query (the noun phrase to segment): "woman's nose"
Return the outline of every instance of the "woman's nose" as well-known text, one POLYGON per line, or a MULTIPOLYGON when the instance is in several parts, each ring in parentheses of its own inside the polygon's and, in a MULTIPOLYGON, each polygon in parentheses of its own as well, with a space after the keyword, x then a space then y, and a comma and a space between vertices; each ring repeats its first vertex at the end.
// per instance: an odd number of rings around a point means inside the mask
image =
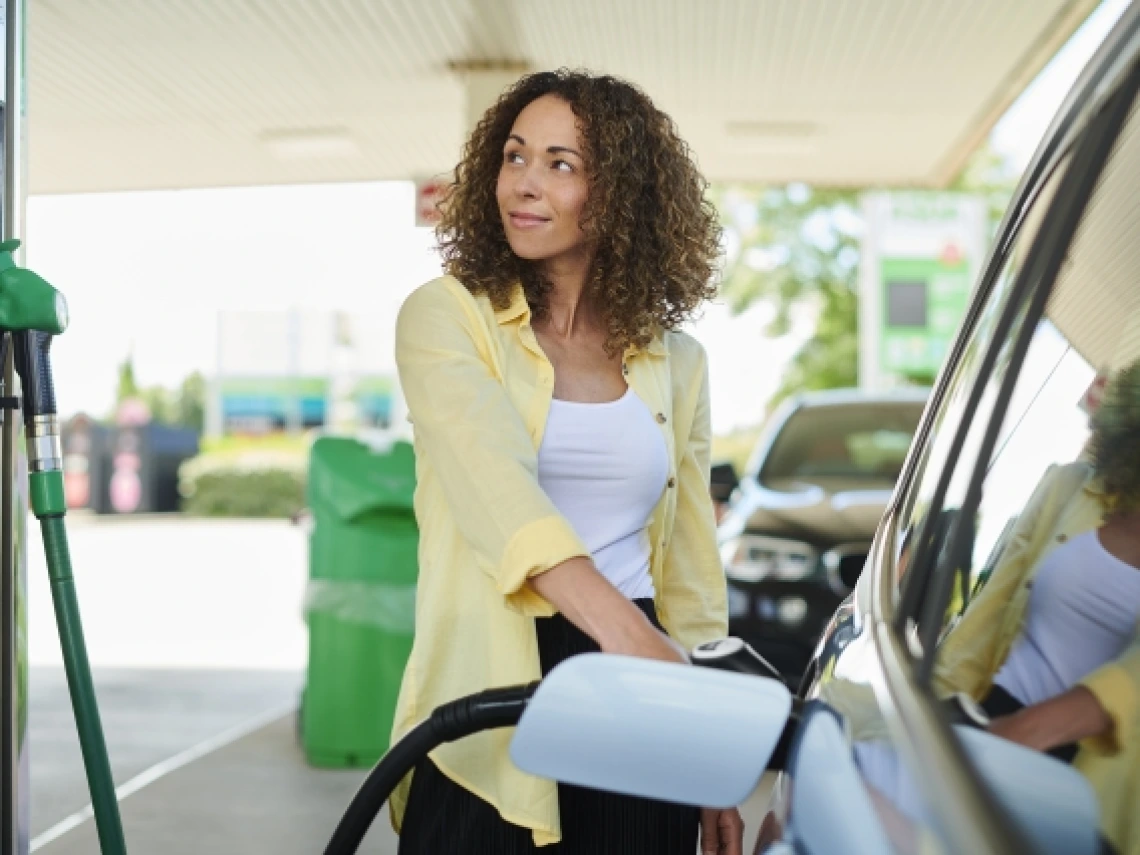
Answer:
POLYGON ((541 197, 541 183, 532 167, 527 167, 519 174, 514 187, 515 194, 521 198, 530 199, 541 197))

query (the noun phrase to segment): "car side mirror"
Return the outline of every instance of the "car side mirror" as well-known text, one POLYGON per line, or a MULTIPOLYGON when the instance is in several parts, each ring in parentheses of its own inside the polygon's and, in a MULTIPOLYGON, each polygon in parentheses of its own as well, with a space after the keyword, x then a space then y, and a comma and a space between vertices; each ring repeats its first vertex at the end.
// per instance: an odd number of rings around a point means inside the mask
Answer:
POLYGON ((710 493, 714 501, 723 503, 728 502, 732 494, 739 485, 739 478, 734 466, 731 462, 722 462, 712 466, 710 470, 710 493))
POLYGON ((792 709, 792 695, 782 683, 762 677, 610 654, 587 654, 566 659, 544 678, 518 724, 509 750, 516 767, 536 776, 607 791, 703 807, 733 807, 744 801, 754 790, 779 744, 792 709))

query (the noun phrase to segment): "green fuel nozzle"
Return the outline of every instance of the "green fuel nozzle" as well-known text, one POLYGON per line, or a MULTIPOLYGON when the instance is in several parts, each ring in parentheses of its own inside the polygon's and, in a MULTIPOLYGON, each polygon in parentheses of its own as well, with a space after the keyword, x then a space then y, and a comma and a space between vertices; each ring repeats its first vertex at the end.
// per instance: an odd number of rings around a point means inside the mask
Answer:
POLYGON ((56 400, 50 358, 52 336, 63 332, 68 324, 67 304, 63 295, 35 272, 17 265, 12 255, 20 245, 19 239, 0 242, 0 330, 12 334, 15 368, 21 380, 25 425, 27 432, 29 466, 33 472, 59 471, 63 468, 56 400))
POLYGON ((122 825, 84 639, 64 522, 66 503, 63 482, 61 439, 50 359, 51 337, 64 332, 68 323, 67 303, 62 294, 36 273, 17 265, 13 256, 21 241, 11 240, 0 243, 0 333, 10 334, 15 368, 21 382, 28 453, 30 506, 40 522, 66 673, 102 852, 106 855, 127 855, 122 825))
POLYGON ((15 239, 0 242, 0 329, 9 332, 35 331, 50 335, 58 335, 66 330, 69 318, 66 300, 61 293, 35 272, 18 266, 13 259, 13 252, 20 247, 20 240, 15 239))

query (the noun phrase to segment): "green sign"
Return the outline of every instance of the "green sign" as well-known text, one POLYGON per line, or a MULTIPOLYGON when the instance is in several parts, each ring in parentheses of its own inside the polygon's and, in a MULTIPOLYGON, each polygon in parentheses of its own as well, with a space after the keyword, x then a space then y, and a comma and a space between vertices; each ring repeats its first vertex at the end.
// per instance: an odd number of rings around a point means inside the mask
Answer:
POLYGON ((970 268, 965 259, 911 258, 881 258, 880 280, 882 289, 882 327, 880 359, 884 370, 896 374, 929 376, 939 370, 968 305, 971 286, 970 268))

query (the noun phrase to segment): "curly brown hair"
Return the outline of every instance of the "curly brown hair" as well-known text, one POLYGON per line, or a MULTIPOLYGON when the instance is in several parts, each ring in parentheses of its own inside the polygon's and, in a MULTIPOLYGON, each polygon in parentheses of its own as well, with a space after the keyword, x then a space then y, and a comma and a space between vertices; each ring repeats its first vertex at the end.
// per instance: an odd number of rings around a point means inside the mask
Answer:
POLYGON ((613 77, 563 69, 526 75, 504 93, 479 122, 465 146, 441 210, 442 218, 436 230, 445 270, 474 293, 486 293, 496 309, 506 309, 519 282, 537 319, 545 316, 551 286, 532 263, 515 255, 508 244, 496 199, 496 186, 507 138, 519 113, 537 98, 551 94, 569 103, 579 125, 590 190, 581 225, 596 247, 585 291, 602 314, 607 331, 607 350, 615 354, 630 345, 645 347, 657 329, 675 329, 717 292, 713 279, 720 251, 720 226, 716 210, 706 196, 707 185, 673 122, 639 88, 613 77))
POLYGON ((1090 451, 1093 468, 1102 481, 1106 508, 1110 513, 1140 511, 1140 361, 1121 370, 1105 387, 1103 398, 1092 419, 1093 434, 1090 451))

